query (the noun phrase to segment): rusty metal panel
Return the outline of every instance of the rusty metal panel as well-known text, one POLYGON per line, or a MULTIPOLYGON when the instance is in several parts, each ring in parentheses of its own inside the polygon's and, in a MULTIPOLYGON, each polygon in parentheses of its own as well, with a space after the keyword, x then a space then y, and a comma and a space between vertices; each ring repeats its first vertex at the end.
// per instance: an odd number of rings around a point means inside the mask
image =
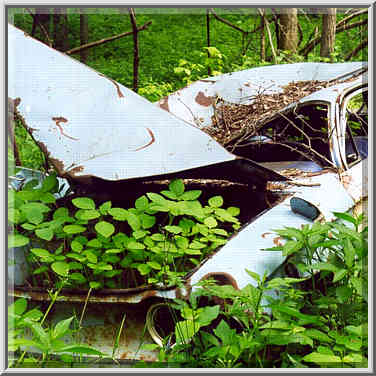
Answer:
POLYGON ((17 110, 24 120, 24 124, 42 149, 49 157, 61 175, 75 177, 94 176, 108 180, 117 180, 164 174, 232 160, 236 158, 208 135, 161 109, 125 87, 93 70, 74 59, 49 47, 27 35, 22 31, 8 24, 9 46, 16 46, 9 49, 8 72, 9 84, 7 96, 14 100, 19 97, 17 110))

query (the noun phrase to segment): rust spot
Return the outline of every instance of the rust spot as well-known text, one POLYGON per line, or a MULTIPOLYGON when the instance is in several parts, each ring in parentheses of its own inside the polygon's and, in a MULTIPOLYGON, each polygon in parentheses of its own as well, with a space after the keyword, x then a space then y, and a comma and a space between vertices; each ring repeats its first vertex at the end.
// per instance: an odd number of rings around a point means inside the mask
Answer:
POLYGON ((273 239, 273 243, 277 246, 283 246, 283 243, 281 242, 282 238, 281 237, 277 237, 273 239))
POLYGON ((205 96, 205 95, 201 90, 197 95, 195 99, 196 102, 201 105, 207 107, 213 104, 214 100, 214 97, 208 96, 210 97, 205 96))
POLYGON ((145 145, 140 147, 134 150, 137 151, 141 150, 149 146, 153 143, 155 142, 155 138, 153 132, 148 128, 145 129, 148 131, 148 132, 151 138, 150 142, 145 145))
POLYGON ((73 176, 78 173, 83 172, 84 168, 83 166, 77 166, 75 167, 69 171, 69 174, 73 176))
POLYGON ((262 233, 262 238, 266 239, 265 238, 266 236, 271 234, 273 233, 267 232, 263 234, 262 233))
POLYGON ((343 174, 341 177, 341 181, 345 189, 348 190, 352 182, 352 178, 351 175, 343 174))
POLYGON ((160 102, 159 107, 169 112, 168 99, 168 97, 165 97, 161 99, 160 102))
POLYGON ((64 133, 62 126, 60 124, 61 122, 66 123, 69 121, 66 118, 62 117, 52 117, 52 120, 55 121, 56 124, 59 129, 61 134, 64 136, 69 138, 73 140, 78 140, 78 139, 68 135, 64 133))
POLYGON ((100 73, 97 73, 101 76, 111 81, 115 86, 117 90, 117 93, 119 97, 120 98, 124 97, 123 93, 121 91, 119 86, 117 82, 110 78, 100 73))
POLYGON ((232 285, 235 289, 239 289, 236 281, 230 274, 223 272, 211 272, 204 275, 201 279, 201 281, 209 279, 213 279, 220 285, 232 285))

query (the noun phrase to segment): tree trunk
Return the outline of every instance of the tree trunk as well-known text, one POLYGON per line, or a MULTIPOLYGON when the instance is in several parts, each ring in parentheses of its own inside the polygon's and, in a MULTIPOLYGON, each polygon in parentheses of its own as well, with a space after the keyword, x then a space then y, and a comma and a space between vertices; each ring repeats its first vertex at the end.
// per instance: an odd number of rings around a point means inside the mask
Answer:
POLYGON ((65 8, 54 8, 53 22, 54 24, 54 32, 53 36, 54 42, 54 48, 60 51, 65 51, 69 49, 68 32, 67 24, 68 20, 65 8))
POLYGON ((261 27, 260 34, 260 59, 261 61, 265 61, 265 15, 263 14, 259 16, 261 17, 261 18, 260 27, 261 27))
POLYGON ((136 93, 138 90, 138 79, 139 57, 138 36, 138 29, 137 27, 135 13, 133 8, 129 8, 130 19, 131 21, 133 31, 134 51, 133 72, 133 89, 136 93))
POLYGON ((287 50, 292 53, 296 53, 297 49, 298 39, 298 25, 297 8, 284 8, 281 13, 279 17, 280 23, 280 37, 279 39, 280 45, 277 47, 281 50, 287 50))
MULTIPOLYGON (((85 9, 80 9, 80 45, 84 45, 88 43, 88 15, 84 13, 85 9)), ((80 58, 81 62, 86 63, 89 51, 87 48, 86 50, 82 50, 80 53, 80 58)))
POLYGON ((49 8, 35 8, 35 12, 33 15, 33 23, 32 28, 31 35, 34 36, 37 29, 38 28, 40 32, 39 35, 40 35, 39 39, 43 42, 45 43, 49 43, 50 41, 50 23, 51 19, 50 10, 49 8))
POLYGON ((332 55, 334 51, 335 40, 336 28, 336 8, 327 8, 326 11, 327 13, 323 14, 322 19, 322 33, 321 40, 320 57, 331 57, 332 61, 332 55))

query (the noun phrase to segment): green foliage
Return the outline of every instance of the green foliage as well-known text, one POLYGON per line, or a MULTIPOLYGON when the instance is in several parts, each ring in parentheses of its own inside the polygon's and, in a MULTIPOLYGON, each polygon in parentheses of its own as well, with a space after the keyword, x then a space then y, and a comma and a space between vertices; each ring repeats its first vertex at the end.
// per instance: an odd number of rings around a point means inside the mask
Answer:
POLYGON ((301 272, 302 278, 268 278, 247 270, 254 283, 238 290, 229 285, 220 286, 210 281, 200 282, 201 287, 192 294, 189 302, 180 302, 171 305, 179 310, 183 320, 176 322, 175 331, 176 345, 163 347, 160 351, 160 361, 184 367, 268 367, 272 368, 297 367, 301 368, 314 367, 344 368, 353 367, 367 367, 368 360, 367 327, 367 228, 361 230, 362 217, 356 218, 346 213, 335 213, 340 220, 334 223, 315 223, 311 226, 306 225, 302 229, 288 228, 275 231, 286 240, 284 246, 273 248, 289 256, 288 262, 298 267, 301 272), (278 295, 267 293, 278 290, 278 295), (205 307, 200 303, 200 299, 204 299, 205 307))
POLYGON ((54 298, 44 315, 37 307, 27 310, 27 300, 21 297, 8 307, 8 351, 13 352, 16 360, 9 367, 18 367, 24 364, 28 364, 33 367, 43 367, 49 360, 51 353, 60 356, 60 360, 64 363, 66 359, 66 353, 78 356, 87 355, 94 355, 102 358, 105 354, 86 344, 76 343, 73 335, 76 331, 72 327, 72 323, 75 318, 74 316, 68 318, 57 322, 55 325, 50 327, 44 324, 45 319, 49 311, 56 300, 58 294, 55 294, 54 298), (31 355, 32 348, 38 349, 42 354, 41 359, 34 359, 31 355), (70 344, 68 346, 62 338, 69 339, 70 344), (30 331, 33 336, 30 337, 30 331))
POLYGON ((12 215, 10 219, 15 227, 15 232, 9 236, 9 247, 22 246, 31 243, 30 251, 27 255, 33 275, 31 283, 49 287, 60 279, 66 279, 71 286, 98 288, 124 288, 147 284, 162 283, 168 285, 175 285, 181 277, 227 241, 231 229, 236 230, 241 226, 237 217, 240 211, 236 207, 223 208, 224 202, 221 196, 210 197, 206 206, 198 200, 202 192, 198 190, 186 190, 182 180, 172 180, 167 190, 162 190, 160 194, 151 192, 138 198, 132 208, 127 209, 112 207, 110 200, 98 206, 90 197, 76 197, 71 200, 71 211, 64 207, 57 207, 52 193, 57 190, 56 177, 52 176, 42 183, 42 188, 35 189, 31 186, 18 192, 10 191, 12 215), (53 198, 46 202, 44 198, 47 193, 53 198))

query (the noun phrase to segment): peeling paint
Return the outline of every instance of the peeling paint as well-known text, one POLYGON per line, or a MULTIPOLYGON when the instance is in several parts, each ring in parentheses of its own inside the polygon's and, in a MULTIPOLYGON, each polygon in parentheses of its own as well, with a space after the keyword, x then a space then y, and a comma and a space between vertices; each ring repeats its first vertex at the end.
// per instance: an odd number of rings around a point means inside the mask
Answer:
POLYGON ((68 135, 65 133, 61 125, 60 124, 61 122, 66 123, 69 121, 66 118, 62 117, 52 117, 52 120, 55 121, 56 124, 59 129, 61 134, 73 140, 78 140, 78 139, 68 135))
POLYGON ((200 91, 195 98, 195 101, 199 104, 203 106, 207 107, 213 104, 215 99, 214 97, 207 96, 206 97, 204 93, 200 91))

